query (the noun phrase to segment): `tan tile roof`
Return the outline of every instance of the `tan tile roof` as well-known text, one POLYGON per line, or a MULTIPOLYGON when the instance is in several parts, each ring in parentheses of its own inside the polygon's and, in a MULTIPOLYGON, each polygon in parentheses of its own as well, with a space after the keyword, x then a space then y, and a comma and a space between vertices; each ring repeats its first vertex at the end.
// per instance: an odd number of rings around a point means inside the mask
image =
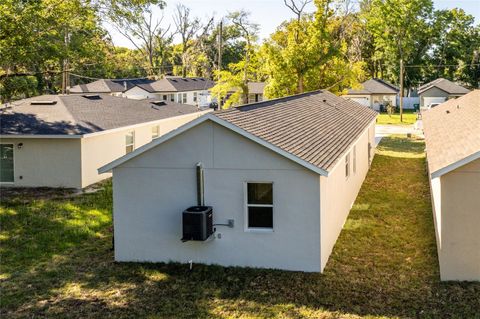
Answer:
POLYGON ((456 99, 452 99, 434 108, 423 113, 423 121, 429 170, 432 174, 473 154, 480 151, 480 90, 476 90, 456 99))
POLYGON ((298 157, 326 171, 332 168, 351 145, 376 117, 376 112, 357 103, 337 96, 327 91, 317 91, 238 107, 222 111, 215 112, 214 115, 229 122, 277 147, 298 157))

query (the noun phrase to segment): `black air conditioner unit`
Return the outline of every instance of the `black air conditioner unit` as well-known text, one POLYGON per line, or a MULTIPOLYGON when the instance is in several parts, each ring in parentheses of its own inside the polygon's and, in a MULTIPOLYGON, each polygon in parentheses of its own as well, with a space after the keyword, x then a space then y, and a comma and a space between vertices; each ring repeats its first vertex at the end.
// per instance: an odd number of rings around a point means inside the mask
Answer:
POLYGON ((183 232, 182 241, 204 241, 213 234, 213 212, 211 206, 193 206, 183 211, 182 218, 183 232))

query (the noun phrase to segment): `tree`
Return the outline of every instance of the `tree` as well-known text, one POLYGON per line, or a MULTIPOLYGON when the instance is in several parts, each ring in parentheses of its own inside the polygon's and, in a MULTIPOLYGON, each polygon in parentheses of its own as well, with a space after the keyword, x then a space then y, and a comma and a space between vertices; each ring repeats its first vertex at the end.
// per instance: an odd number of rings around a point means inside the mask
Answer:
MULTIPOLYGON (((112 22, 117 31, 129 40, 136 48, 140 52, 144 55, 148 63, 148 74, 153 75, 159 73, 160 67, 164 63, 163 58, 163 50, 172 40, 175 32, 170 32, 170 25, 162 29, 163 15, 163 11, 161 16, 158 20, 153 18, 153 10, 154 6, 149 4, 145 4, 138 9, 134 14, 121 14, 111 16, 112 22)), ((162 11, 165 5, 164 1, 157 1, 156 7, 162 11)))
POLYGON ((345 88, 356 84, 359 78, 363 76, 363 64, 358 61, 349 61, 346 31, 351 20, 346 19, 347 13, 334 6, 332 1, 324 0, 315 0, 316 12, 313 14, 301 14, 299 10, 295 11, 296 18, 283 23, 271 37, 266 41, 261 50, 264 60, 264 72, 269 77, 266 89, 266 95, 270 97, 279 97, 317 89, 329 89, 333 91, 341 91, 345 88))
POLYGON ((180 36, 181 40, 181 55, 182 69, 181 73, 182 77, 186 77, 187 73, 187 52, 193 45, 193 39, 196 33, 202 28, 201 23, 199 18, 190 16, 190 9, 182 4, 177 4, 176 8, 176 12, 174 16, 174 22, 176 26, 176 30, 180 36))

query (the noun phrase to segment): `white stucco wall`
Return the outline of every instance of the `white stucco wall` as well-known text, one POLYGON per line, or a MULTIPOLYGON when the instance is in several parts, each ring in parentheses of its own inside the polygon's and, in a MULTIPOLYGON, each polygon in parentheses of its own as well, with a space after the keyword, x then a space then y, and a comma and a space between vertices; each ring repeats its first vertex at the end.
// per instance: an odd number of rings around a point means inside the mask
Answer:
POLYGON ((440 275, 442 280, 459 280, 480 281, 480 238, 479 234, 480 226, 480 159, 456 169, 440 177, 441 187, 436 185, 435 180, 431 182, 437 235, 437 244, 440 268, 440 275))
MULTIPOLYGON (((332 250, 351 209, 369 169, 368 144, 370 142, 373 148, 375 137, 375 121, 367 128, 355 143, 356 155, 356 171, 353 170, 353 163, 354 159, 353 152, 354 146, 342 157, 338 163, 330 173, 328 177, 320 176, 321 204, 321 270, 325 267, 332 250), (350 153, 350 174, 348 178, 346 177, 345 158, 350 153)), ((375 149, 371 148, 371 156, 373 157, 375 149)))
POLYGON ((126 154, 125 135, 131 131, 135 131, 135 149, 152 141, 152 127, 159 126, 160 130, 160 136, 189 122, 210 111, 198 112, 160 120, 138 125, 131 127, 114 130, 100 134, 96 134, 86 135, 82 140, 82 149, 81 153, 82 163, 82 188, 111 176, 111 173, 98 174, 98 168, 126 154))
POLYGON ((211 101, 211 97, 208 90, 202 90, 179 92, 170 92, 152 93, 145 90, 139 87, 135 86, 123 93, 125 97, 133 99, 142 99, 149 98, 163 100, 164 95, 167 95, 167 101, 171 101, 171 95, 174 94, 174 102, 183 103, 183 94, 186 93, 187 95, 187 100, 185 104, 194 105, 198 105, 203 107, 208 105, 211 101), (194 101, 194 93, 197 93, 197 101, 194 101))
POLYGON ((119 261, 188 262, 212 264, 276 268, 289 270, 320 271, 320 184, 318 175, 263 147, 231 131, 211 122, 207 121, 136 157, 113 170, 114 208, 115 259, 119 261), (214 223, 226 223, 228 219, 235 219, 235 228, 217 226, 216 236, 205 242, 181 242, 182 230, 182 211, 190 206, 196 205, 196 183, 195 164, 202 161, 205 169, 205 204, 213 207, 214 223), (245 230, 245 219, 244 185, 246 181, 273 182, 274 225, 273 232, 254 232, 245 230))
POLYGON ((81 187, 81 150, 79 138, 1 138, 0 143, 10 144, 14 144, 14 183, 1 185, 7 186, 22 187, 54 187, 77 188, 81 187), (19 143, 23 144, 21 148, 18 147, 19 143))

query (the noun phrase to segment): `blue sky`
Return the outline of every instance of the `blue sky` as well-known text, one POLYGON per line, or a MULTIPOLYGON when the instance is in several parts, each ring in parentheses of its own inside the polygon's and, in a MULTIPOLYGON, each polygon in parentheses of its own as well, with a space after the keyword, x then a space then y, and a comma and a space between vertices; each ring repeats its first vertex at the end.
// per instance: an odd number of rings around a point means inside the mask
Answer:
MULTIPOLYGON (((175 7, 176 3, 180 2, 189 7, 194 15, 206 19, 214 14, 218 18, 225 15, 229 12, 244 9, 251 12, 251 20, 260 25, 260 38, 267 38, 276 28, 281 22, 292 17, 292 13, 285 6, 282 0, 232 0, 228 1, 222 0, 194 0, 172 1, 167 0, 167 7, 164 12, 164 18, 163 25, 174 24, 171 17, 175 7)), ((475 17, 477 25, 480 21, 480 0, 434 0, 435 9, 441 9, 459 7, 475 17)), ((115 45, 119 46, 134 47, 131 43, 112 28, 108 27, 111 33, 115 45)), ((310 5, 309 12, 314 9, 313 5, 310 5)), ((161 15, 157 11, 156 14, 161 15)))

